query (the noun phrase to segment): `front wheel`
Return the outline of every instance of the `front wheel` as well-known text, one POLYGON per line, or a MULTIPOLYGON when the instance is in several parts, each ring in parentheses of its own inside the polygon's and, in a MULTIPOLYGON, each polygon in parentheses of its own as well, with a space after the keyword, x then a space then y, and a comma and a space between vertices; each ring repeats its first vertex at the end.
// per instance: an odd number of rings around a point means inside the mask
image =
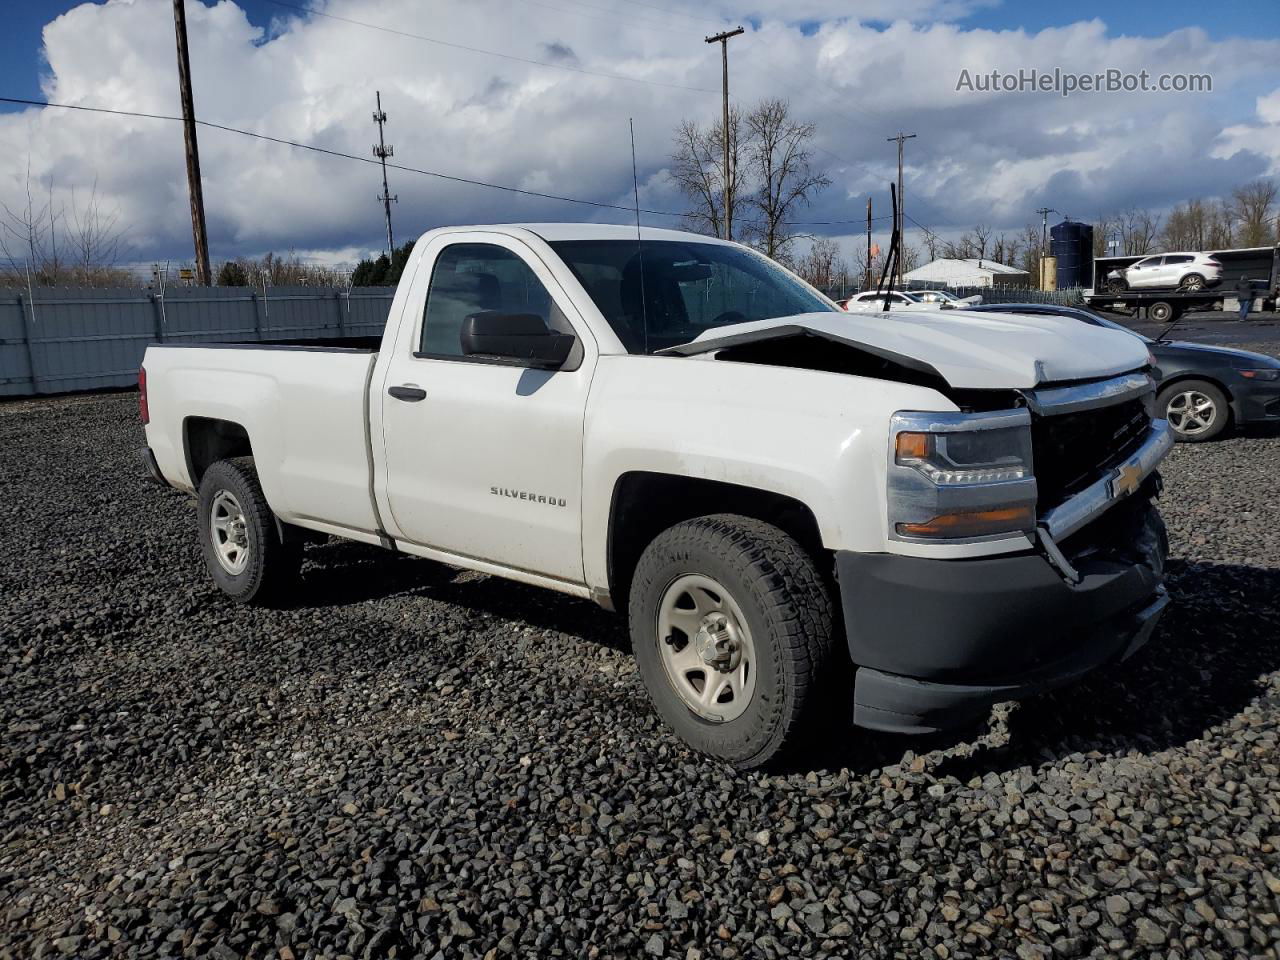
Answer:
POLYGON ((1128 284, 1123 278, 1110 278, 1107 283, 1107 288, 1111 293, 1116 294, 1123 293, 1128 290, 1128 284))
POLYGON ((831 676, 836 631, 831 595, 811 558, 792 537, 772 525, 742 516, 723 514, 688 520, 664 531, 643 551, 631 584, 629 612, 633 648, 649 695, 660 716, 693 748, 744 769, 768 764, 796 745, 820 708, 822 680, 831 676))
POLYGON ((204 472, 199 489, 199 530, 206 567, 219 589, 238 603, 261 605, 277 601, 296 580, 301 562, 300 544, 277 521, 265 499, 251 457, 217 461, 204 472))
POLYGON ((1185 380, 1166 387, 1159 395, 1156 408, 1168 421, 1177 441, 1186 442, 1203 442, 1218 436, 1226 429, 1230 416, 1228 401, 1221 389, 1207 381, 1185 380))

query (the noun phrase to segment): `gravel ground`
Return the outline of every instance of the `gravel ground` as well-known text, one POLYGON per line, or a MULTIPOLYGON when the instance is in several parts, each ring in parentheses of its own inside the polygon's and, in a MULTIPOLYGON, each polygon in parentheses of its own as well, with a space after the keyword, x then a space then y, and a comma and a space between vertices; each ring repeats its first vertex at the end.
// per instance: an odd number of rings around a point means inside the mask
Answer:
POLYGON ((622 622, 584 602, 335 541, 309 548, 297 606, 283 611, 242 610, 221 599, 200 566, 190 502, 138 479, 136 397, 120 394, 0 405, 0 528, 6 532, 0 599, 0 957, 479 957, 1277 956, 1280 940, 1280 435, 1251 435, 1174 451, 1163 508, 1173 537, 1172 606, 1157 638, 1140 656, 1077 687, 996 713, 986 729, 923 742, 857 732, 834 735, 808 767, 784 774, 742 776, 690 754, 656 723, 627 650, 622 622))

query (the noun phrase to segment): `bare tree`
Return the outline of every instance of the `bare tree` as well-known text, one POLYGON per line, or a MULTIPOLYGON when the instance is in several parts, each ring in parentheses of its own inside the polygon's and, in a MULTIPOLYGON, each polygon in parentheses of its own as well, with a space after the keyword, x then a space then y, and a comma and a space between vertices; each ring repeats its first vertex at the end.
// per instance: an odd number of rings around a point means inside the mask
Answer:
POLYGON ((979 259, 987 259, 987 253, 988 243, 991 236, 992 230, 990 226, 979 222, 974 228, 973 235, 973 244, 976 249, 976 254, 979 259))
POLYGON ((47 258, 48 251, 49 225, 57 217, 52 207, 52 197, 42 203, 37 203, 32 187, 30 161, 28 157, 25 184, 25 204, 15 209, 0 201, 0 208, 4 214, 0 221, 0 250, 14 272, 23 273, 28 270, 37 271, 47 258))
POLYGON ((902 246, 900 253, 901 264, 900 265, 900 273, 904 274, 914 270, 921 265, 920 260, 920 249, 904 240, 902 246))
POLYGON ((928 254, 930 261, 938 259, 942 244, 941 239, 931 231, 921 230, 922 237, 921 241, 928 254))
POLYGON ((809 283, 821 289, 830 289, 841 264, 838 245, 830 238, 824 237, 815 240, 808 252, 797 261, 796 272, 809 283))
MULTIPOLYGON (((1110 216, 1099 216, 1094 220, 1093 249, 1093 257, 1102 257, 1111 254, 1109 243, 1118 234, 1119 226, 1117 218, 1110 216)), ((1039 243, 1039 233, 1035 242, 1039 243)))
POLYGON ((742 118, 738 107, 732 107, 729 116, 731 190, 726 198, 723 161, 724 129, 722 120, 705 129, 692 120, 684 120, 678 126, 674 137, 675 149, 671 157, 670 174, 692 205, 685 218, 690 229, 723 238, 726 234, 726 199, 730 205, 728 212, 731 220, 736 218, 736 209, 741 207, 743 167, 742 118))
POLYGON ((118 263, 120 249, 124 236, 124 230, 119 227, 119 209, 106 209, 98 193, 98 181, 96 175, 84 205, 79 204, 74 188, 72 194, 70 221, 70 241, 75 251, 77 266, 86 277, 96 269, 113 268, 118 263))
POLYGON ((1142 255, 1152 252, 1155 241, 1159 233, 1161 218, 1150 211, 1134 207, 1123 212, 1120 217, 1120 231, 1125 255, 1142 255))
POLYGON ((0 251, 8 267, 0 273, 0 285, 21 286, 31 283, 46 286, 73 284, 93 286, 133 283, 130 272, 116 268, 124 232, 118 225, 119 213, 105 206, 98 194, 96 177, 87 201, 82 202, 73 188, 69 212, 55 197, 52 181, 47 184, 45 200, 37 201, 28 166, 24 204, 16 208, 0 203, 0 251), (63 251, 68 238, 72 255, 68 258, 63 251))
POLYGON ((765 255, 776 259, 785 257, 797 235, 788 228, 787 220, 797 208, 808 205, 814 196, 832 182, 824 173, 812 167, 810 145, 815 132, 814 124, 798 122, 791 117, 788 103, 780 99, 766 99, 751 110, 745 120, 748 138, 745 150, 752 189, 742 206, 751 210, 757 219, 744 224, 744 233, 765 255))
POLYGON ((1038 279, 1040 275, 1042 254, 1042 224, 1031 222, 1024 227, 1022 235, 1023 249, 1021 268, 1028 273, 1034 283, 1038 283, 1038 279))
POLYGON ((1239 226, 1238 242, 1245 247, 1268 245, 1276 237, 1275 208, 1278 192, 1276 182, 1269 180, 1259 179, 1233 190, 1231 196, 1231 211, 1239 226))

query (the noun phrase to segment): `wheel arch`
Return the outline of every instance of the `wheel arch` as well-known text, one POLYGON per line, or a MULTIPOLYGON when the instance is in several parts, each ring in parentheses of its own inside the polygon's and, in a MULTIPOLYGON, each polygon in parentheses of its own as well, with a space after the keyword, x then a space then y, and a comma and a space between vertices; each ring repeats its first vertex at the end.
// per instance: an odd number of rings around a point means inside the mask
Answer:
POLYGON ((632 576, 641 554, 659 533, 682 521, 709 514, 734 513, 773 524, 794 538, 814 559, 823 576, 832 576, 831 552, 824 546, 819 523, 812 508, 794 497, 760 488, 690 476, 634 470, 618 477, 611 495, 606 542, 606 560, 610 606, 625 611, 632 576))
POLYGON ((226 419, 197 416, 187 416, 183 422, 183 447, 186 466, 192 486, 198 490, 203 476, 208 467, 219 460, 243 456, 253 456, 252 444, 248 430, 243 424, 226 419))
POLYGON ((1235 404, 1235 399, 1233 393, 1222 379, 1212 374, 1207 374, 1189 371, 1181 371, 1163 380, 1158 384, 1157 397, 1170 387, 1186 381, 1199 381, 1206 382, 1221 390, 1226 397, 1229 404, 1235 404))

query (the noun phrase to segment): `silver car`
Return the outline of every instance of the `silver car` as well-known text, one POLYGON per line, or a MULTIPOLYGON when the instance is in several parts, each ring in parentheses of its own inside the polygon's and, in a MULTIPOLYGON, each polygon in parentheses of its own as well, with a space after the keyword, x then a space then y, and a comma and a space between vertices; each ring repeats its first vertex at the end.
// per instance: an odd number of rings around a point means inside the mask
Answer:
POLYGON ((1111 271, 1107 274, 1107 289, 1113 293, 1120 293, 1126 290, 1159 289, 1197 291, 1220 284, 1222 277, 1222 264, 1205 253, 1184 252, 1163 254, 1146 257, 1127 267, 1111 271))

